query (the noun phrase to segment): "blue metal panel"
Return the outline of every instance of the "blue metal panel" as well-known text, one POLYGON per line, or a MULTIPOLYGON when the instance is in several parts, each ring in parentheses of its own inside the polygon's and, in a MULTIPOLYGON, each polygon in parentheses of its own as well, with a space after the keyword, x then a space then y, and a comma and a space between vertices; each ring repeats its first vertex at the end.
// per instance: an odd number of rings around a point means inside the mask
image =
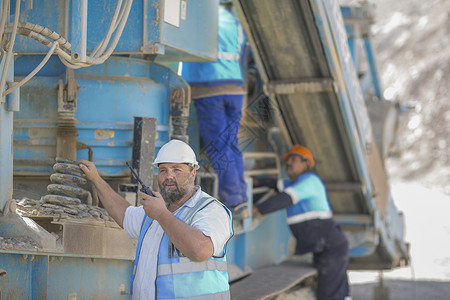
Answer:
POLYGON ((7 272, 7 275, 0 280, 0 284, 2 292, 2 298, 9 299, 25 300, 30 299, 34 299, 32 296, 32 288, 31 275, 32 264, 20 254, 9 254, 1 253, 0 258, 0 262, 1 268, 7 272))
POLYGON ((366 51, 367 59, 369 63, 372 82, 375 93, 375 94, 379 100, 382 100, 383 98, 381 90, 381 87, 378 74, 377 67, 374 56, 370 39, 366 36, 364 39, 364 44, 366 51))
POLYGON ((349 49, 351 53, 353 60, 353 64, 354 62, 356 69, 358 65, 358 59, 359 53, 357 49, 357 45, 359 45, 355 41, 352 35, 349 33, 352 29, 351 27, 346 25, 346 30, 349 35, 348 40, 349 49))
MULTIPOLYGON (((98 1, 92 0, 88 2, 87 21, 87 35, 88 39, 87 44, 87 51, 91 52, 106 33, 110 23, 115 7, 117 0, 98 1)), ((115 53, 140 53, 144 42, 143 37, 144 24, 143 19, 145 15, 143 12, 143 3, 148 1, 134 0, 129 14, 128 19, 119 42, 115 50, 115 53)), ((155 10, 155 6, 150 8, 155 10)), ((63 15, 59 17, 64 17, 63 15)))
MULTIPOLYGON (((126 175, 128 171, 124 162, 131 159, 133 132, 133 116, 156 117, 158 134, 156 145, 158 149, 169 137, 169 91, 175 86, 185 86, 184 81, 168 68, 142 60, 132 59, 110 58, 105 64, 76 70, 75 79, 80 87, 77 99, 77 111, 75 117, 77 121, 78 141, 92 147, 94 154, 94 160, 105 175, 126 175)), ((65 68, 61 63, 57 64, 49 64, 50 70, 42 70, 50 76, 35 76, 22 90, 22 109, 15 117, 14 146, 15 159, 20 163, 15 164, 13 171, 17 174, 21 173, 47 175, 52 172, 52 164, 48 163, 54 159, 56 151, 57 99, 58 92, 55 87, 60 79, 64 79, 65 68), (37 164, 37 159, 42 162, 37 164)), ((16 62, 20 67, 18 75, 27 74, 27 66, 32 66, 35 61, 34 57, 19 57, 16 62)), ((79 150, 77 159, 87 159, 88 155, 87 150, 79 150)))
MULTIPOLYGON (((176 12, 172 9, 164 11, 165 0, 134 0, 127 21, 120 39, 115 49, 114 53, 157 54, 164 54, 164 61, 216 59, 217 46, 218 0, 207 0, 187 1, 177 0, 170 3, 178 3, 180 11, 176 12), (179 28, 165 21, 166 14, 178 14, 179 28)), ((31 8, 22 8, 20 21, 40 25, 58 33, 65 38, 72 44, 73 52, 84 53, 84 47, 88 53, 93 50, 106 34, 113 15, 117 0, 94 1, 78 0, 55 1, 49 0, 34 0, 31 8), (87 13, 83 12, 83 2, 87 2, 87 13), (87 32, 85 34, 83 27, 85 23, 87 32), (83 40, 86 35, 88 40, 83 40)), ((24 36, 17 36, 14 50, 18 53, 25 53, 42 54, 48 51, 47 47, 32 39, 24 36)), ((12 6, 14 12, 14 0, 12 6)), ((83 59, 81 54, 79 61, 83 59)))
MULTIPOLYGON (((286 222, 286 215, 284 210, 265 216, 257 226, 252 230, 234 236, 227 246, 227 260, 229 264, 233 264, 237 266, 243 271, 250 269, 254 269, 273 264, 277 264, 283 261, 288 257, 289 247, 289 240, 293 238, 286 222)), ((234 278, 230 278, 232 281, 234 278)))
MULTIPOLYGON (((8 109, 5 99, 0 97, 0 180, 1 184, 0 193, 0 211, 3 211, 6 201, 11 200, 12 196, 12 168, 13 164, 12 145, 13 116, 14 112, 8 109)), ((9 64, 8 72, 5 79, 9 82, 13 82, 14 65, 12 57, 9 64)), ((0 70, 3 70, 6 55, 3 55, 0 66, 0 70)))
POLYGON ((368 243, 366 244, 358 245, 355 247, 351 247, 349 250, 349 256, 350 258, 363 257, 370 255, 375 251, 376 247, 377 246, 372 243, 368 243))
MULTIPOLYGON (((161 122, 167 121, 167 114, 163 116, 164 110, 163 105, 164 99, 168 97, 164 86, 156 85, 152 80, 129 81, 124 78, 112 80, 88 78, 90 79, 78 79, 78 85, 83 86, 78 95, 78 109, 76 117, 79 123, 78 127, 79 141, 91 146, 94 152, 94 161, 105 174, 113 175, 126 170, 124 162, 132 157, 133 121, 133 116, 155 117, 161 122), (121 128, 115 125, 127 124, 121 128), (105 128, 106 124, 113 126, 105 128), (99 115, 99 111, 104 112, 99 115), (118 166, 118 161, 122 162, 118 166)), ((80 151, 77 157, 87 159, 87 152, 80 151)))
MULTIPOLYGON (((66 33, 66 27, 63 19, 61 19, 65 14, 65 9, 66 5, 65 1, 38 0, 34 0, 32 5, 21 5, 21 10, 19 20, 21 22, 27 22, 41 25, 59 33, 64 36, 66 33)), ((14 50, 16 53, 19 48, 21 53, 33 52, 36 53, 46 53, 49 49, 36 41, 24 36, 18 34, 15 41, 14 50)), ((11 9, 12 14, 15 10, 15 1, 10 1, 11 9)))
POLYGON ((48 278, 48 299, 68 299, 68 295, 76 295, 77 299, 130 299, 129 291, 132 266, 132 262, 125 260, 99 259, 68 257, 57 257, 50 262, 50 266, 48 278))
POLYGON ((195 53, 201 58, 210 60, 215 59, 217 50, 218 15, 218 0, 205 0, 201 1, 180 1, 185 4, 185 9, 182 4, 180 15, 180 27, 176 27, 166 22, 161 23, 160 43, 166 45, 166 53, 173 53, 168 57, 183 60, 181 56, 176 54, 176 49, 185 49, 192 54, 195 53), (198 28, 203 28, 203 32, 198 32, 198 28), (204 43, 205 39, 209 41, 207 44, 204 43), (200 49, 197 45, 203 45, 200 49))
POLYGON ((33 299, 47 299, 48 276, 49 262, 49 258, 46 256, 33 256, 33 259, 31 261, 31 290, 33 294, 33 299))
POLYGON ((0 264, 7 273, 0 281, 0 288, 3 298, 19 300, 26 299, 67 299, 71 296, 77 299, 130 299, 129 291, 132 262, 128 260, 100 259, 59 256, 14 253, 4 251, 0 256, 0 264))
POLYGON ((351 6, 341 6, 341 12, 344 19, 348 21, 345 26, 348 37, 348 42, 355 65, 358 66, 361 58, 365 57, 369 66, 369 74, 366 75, 367 80, 370 80, 370 85, 362 86, 364 91, 369 90, 376 95, 379 100, 382 100, 382 95, 376 63, 372 48, 370 37, 371 12, 369 8, 364 5, 360 5, 356 4, 351 6), (363 47, 357 49, 357 39, 363 43, 363 47), (365 56, 359 54, 363 49, 365 52, 365 56))
MULTIPOLYGON (((57 115, 57 91, 54 87, 57 83, 59 78, 43 77, 36 77, 21 88, 21 107, 20 112, 17 112, 14 119, 14 159, 27 159, 32 158, 36 161, 44 161, 49 159, 53 160, 56 154, 56 137, 57 115)), ((52 164, 45 165, 34 163, 29 164, 17 163, 14 164, 14 172, 41 173, 48 174, 52 172, 52 164)))

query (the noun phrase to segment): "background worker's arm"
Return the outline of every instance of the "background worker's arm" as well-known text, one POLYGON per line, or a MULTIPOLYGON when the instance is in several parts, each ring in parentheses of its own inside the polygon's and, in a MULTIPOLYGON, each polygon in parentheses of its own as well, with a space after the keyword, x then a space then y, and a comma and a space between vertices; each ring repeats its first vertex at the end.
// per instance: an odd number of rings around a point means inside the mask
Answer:
POLYGON ((278 181, 276 178, 268 177, 257 177, 253 178, 253 187, 262 187, 262 186, 277 190, 278 192, 278 187, 277 185, 278 181))
POLYGON ((80 168, 85 174, 87 179, 89 179, 95 186, 99 198, 105 208, 110 216, 116 221, 119 226, 123 227, 123 221, 125 214, 126 209, 130 206, 130 203, 124 199, 110 187, 110 185, 100 177, 94 163, 86 160, 81 160, 80 168))
POLYGON ((214 248, 211 238, 205 235, 199 230, 177 219, 167 208, 163 198, 158 192, 154 192, 156 197, 152 197, 139 191, 139 196, 142 197, 141 202, 147 215, 151 218, 158 221, 165 233, 178 250, 180 250, 185 256, 194 261, 205 261, 213 255, 214 248))
POLYGON ((284 192, 280 192, 275 195, 268 198, 268 199, 261 203, 256 203, 253 207, 253 212, 258 212, 262 214, 265 214, 290 207, 294 204, 290 195, 284 192))
POLYGON ((294 202, 291 198, 291 196, 284 192, 279 192, 278 180, 275 178, 265 177, 260 178, 253 178, 253 186, 258 187, 265 186, 273 189, 277 191, 278 193, 268 198, 262 202, 256 202, 253 206, 253 213, 257 213, 266 214, 292 206, 294 202))

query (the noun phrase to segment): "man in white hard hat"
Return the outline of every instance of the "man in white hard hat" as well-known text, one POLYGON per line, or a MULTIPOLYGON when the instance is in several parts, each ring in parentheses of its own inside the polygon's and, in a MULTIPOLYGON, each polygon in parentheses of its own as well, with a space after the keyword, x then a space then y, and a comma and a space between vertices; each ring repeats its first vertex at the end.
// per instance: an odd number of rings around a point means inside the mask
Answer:
POLYGON ((221 203, 194 185, 196 172, 199 167, 195 154, 190 146, 180 140, 172 140, 161 147, 153 163, 158 169, 158 182, 161 193, 155 191, 153 196, 139 192, 142 206, 135 207, 131 205, 111 188, 99 175, 93 162, 82 160, 80 166, 86 176, 96 187, 100 200, 111 216, 122 227, 130 238, 138 240, 133 272, 131 276, 131 287, 132 299, 174 299, 178 298, 201 299, 230 299, 225 251, 227 242, 233 235, 230 211, 221 203))

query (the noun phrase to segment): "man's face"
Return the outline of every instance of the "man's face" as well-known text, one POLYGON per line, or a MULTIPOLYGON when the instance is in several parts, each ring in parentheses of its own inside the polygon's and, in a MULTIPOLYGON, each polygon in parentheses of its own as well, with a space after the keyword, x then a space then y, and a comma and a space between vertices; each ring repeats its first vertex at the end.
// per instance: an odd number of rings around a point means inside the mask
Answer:
POLYGON ((170 163, 159 164, 158 182, 161 193, 165 201, 169 204, 174 203, 180 200, 187 195, 190 195, 194 187, 195 170, 186 164, 170 163))
POLYGON ((296 180, 298 176, 304 172, 308 169, 308 160, 302 156, 293 154, 293 155, 288 156, 287 160, 286 161, 286 170, 288 175, 292 180, 296 180))

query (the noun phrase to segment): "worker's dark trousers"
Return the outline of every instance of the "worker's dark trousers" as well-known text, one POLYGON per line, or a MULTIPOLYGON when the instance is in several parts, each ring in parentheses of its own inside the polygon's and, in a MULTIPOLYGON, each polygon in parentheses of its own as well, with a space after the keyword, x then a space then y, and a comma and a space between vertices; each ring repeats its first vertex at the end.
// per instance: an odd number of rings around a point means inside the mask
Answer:
POLYGON ((347 296, 349 296, 349 287, 347 274, 347 270, 349 261, 348 256, 348 243, 345 239, 345 242, 331 248, 325 246, 323 251, 318 253, 314 253, 314 264, 318 271, 318 285, 317 298, 320 300, 342 300, 347 296))
POLYGON ((243 158, 238 143, 238 134, 242 113, 243 95, 220 95, 216 96, 196 99, 194 102, 196 108, 199 127, 199 133, 203 143, 202 147, 206 152, 210 160, 211 164, 217 173, 219 181, 219 194, 223 203, 229 207, 233 207, 240 203, 247 201, 246 189, 246 183, 244 179, 244 173, 243 158))

